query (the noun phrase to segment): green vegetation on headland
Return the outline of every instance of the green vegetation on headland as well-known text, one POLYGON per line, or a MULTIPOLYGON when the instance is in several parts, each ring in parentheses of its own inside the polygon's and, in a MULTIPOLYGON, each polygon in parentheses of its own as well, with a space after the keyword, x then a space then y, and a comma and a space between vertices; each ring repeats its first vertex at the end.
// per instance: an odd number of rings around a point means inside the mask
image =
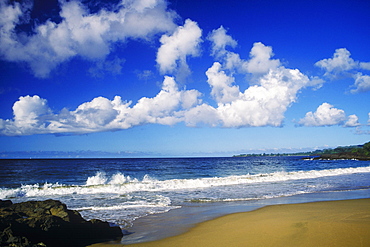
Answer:
POLYGON ((313 156, 317 159, 353 159, 366 160, 370 160, 370 141, 362 145, 342 146, 333 149, 329 149, 317 150, 308 152, 286 153, 277 153, 265 154, 267 153, 259 154, 243 154, 235 155, 232 157, 253 157, 268 156, 272 157, 279 156, 313 156))

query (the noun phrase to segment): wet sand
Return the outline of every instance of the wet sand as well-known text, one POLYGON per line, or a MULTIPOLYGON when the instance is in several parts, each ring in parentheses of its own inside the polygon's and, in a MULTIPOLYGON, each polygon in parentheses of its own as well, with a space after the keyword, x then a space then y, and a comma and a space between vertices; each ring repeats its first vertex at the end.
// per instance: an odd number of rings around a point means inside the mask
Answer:
MULTIPOLYGON (((250 212, 230 214, 219 218, 201 223, 183 234, 156 241, 127 245, 112 245, 115 246, 136 246, 140 247, 153 246, 200 246, 204 247, 211 246, 370 246, 370 199, 357 199, 355 200, 349 200, 305 203, 267 206, 250 212)), ((97 244, 93 247, 112 246, 108 244, 97 244)))

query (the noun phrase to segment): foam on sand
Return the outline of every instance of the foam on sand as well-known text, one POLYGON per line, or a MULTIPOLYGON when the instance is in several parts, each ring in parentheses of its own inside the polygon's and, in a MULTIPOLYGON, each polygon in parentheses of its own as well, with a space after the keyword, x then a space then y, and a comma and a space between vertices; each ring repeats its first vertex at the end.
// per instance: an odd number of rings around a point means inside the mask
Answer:
MULTIPOLYGON (((351 200, 305 203, 301 204, 275 205, 262 208, 254 211, 243 213, 238 213, 225 216, 210 221, 204 222, 191 229, 187 233, 157 241, 124 246, 159 246, 163 247, 170 246, 246 246, 370 246, 370 199, 357 199, 351 200)), ((108 246, 103 244, 93 246, 108 246)))

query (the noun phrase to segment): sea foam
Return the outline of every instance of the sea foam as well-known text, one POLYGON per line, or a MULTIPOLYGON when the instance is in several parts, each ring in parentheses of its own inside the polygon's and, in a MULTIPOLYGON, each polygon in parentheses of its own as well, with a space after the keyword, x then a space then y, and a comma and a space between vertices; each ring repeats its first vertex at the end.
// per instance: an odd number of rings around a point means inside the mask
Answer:
POLYGON ((95 176, 89 177, 88 178, 85 185, 88 186, 96 185, 111 184, 122 184, 132 182, 138 182, 138 180, 137 179, 133 179, 129 176, 125 176, 125 175, 121 173, 117 173, 113 175, 110 179, 108 178, 105 172, 97 172, 95 176))
POLYGON ((334 176, 358 173, 366 173, 370 172, 370 166, 366 167, 350 168, 343 168, 319 170, 284 172, 280 172, 253 174, 238 175, 223 177, 216 177, 189 179, 180 179, 158 180, 146 175, 141 180, 119 173, 114 174, 109 177, 103 172, 97 172, 94 176, 88 177, 84 185, 65 185, 57 183, 53 184, 50 183, 29 185, 23 185, 17 188, 0 189, 0 199, 8 198, 29 197, 78 194, 78 195, 102 193, 105 194, 127 194, 135 192, 166 191, 209 188, 210 187, 261 183, 276 182, 295 180, 310 179, 323 177, 334 176))

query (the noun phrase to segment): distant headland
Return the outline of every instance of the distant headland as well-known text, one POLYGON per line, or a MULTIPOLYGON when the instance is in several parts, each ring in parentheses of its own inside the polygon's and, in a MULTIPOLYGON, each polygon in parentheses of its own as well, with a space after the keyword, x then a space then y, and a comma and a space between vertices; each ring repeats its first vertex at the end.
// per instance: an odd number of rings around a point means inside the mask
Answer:
POLYGON ((308 152, 286 153, 274 153, 266 154, 268 153, 258 154, 243 154, 235 155, 232 157, 251 157, 268 156, 272 157, 279 156, 306 156, 313 157, 313 159, 351 159, 366 160, 370 160, 370 141, 362 145, 342 146, 333 149, 329 149, 317 150, 308 152))

